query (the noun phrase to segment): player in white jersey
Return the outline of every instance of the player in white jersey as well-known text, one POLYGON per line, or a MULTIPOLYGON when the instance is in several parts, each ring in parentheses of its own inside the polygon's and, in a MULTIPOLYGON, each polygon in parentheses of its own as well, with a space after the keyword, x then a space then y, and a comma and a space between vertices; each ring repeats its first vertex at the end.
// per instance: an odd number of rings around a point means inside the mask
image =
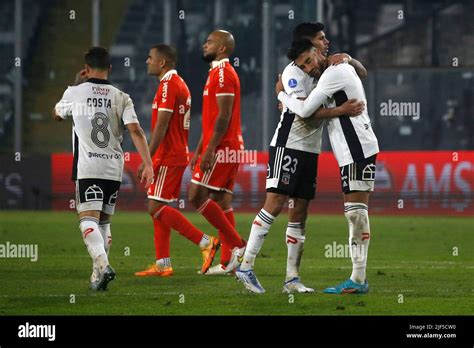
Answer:
POLYGON ((145 135, 139 123, 131 97, 110 84, 107 78, 111 68, 109 55, 106 49, 101 47, 92 47, 85 55, 85 68, 76 77, 75 86, 68 87, 52 112, 55 120, 61 121, 72 115, 73 123, 73 146, 74 156, 72 177, 76 185, 76 204, 83 240, 93 261, 93 270, 90 287, 94 290, 101 291, 107 290, 108 283, 115 278, 115 272, 109 263, 108 254, 112 240, 110 225, 110 220, 114 210, 121 182, 124 163, 123 152, 121 147, 123 128, 127 128, 136 147, 145 165, 142 177, 148 187, 153 181, 152 163, 145 135))
MULTIPOLYGON (((351 257, 353 264, 353 270, 350 278, 339 285, 325 289, 324 293, 368 293, 368 285, 366 274, 367 253, 370 239, 370 229, 368 215, 368 206, 369 194, 374 188, 376 155, 379 151, 377 139, 371 127, 370 119, 366 107, 361 115, 353 118, 340 117, 329 120, 328 130, 332 148, 341 170, 342 189, 344 196, 345 215, 349 225, 349 243, 351 247, 351 257)), ((295 61, 304 71, 309 72, 316 68, 323 72, 316 87, 304 101, 293 98, 285 93, 282 81, 278 82, 276 88, 279 100, 292 111, 304 118, 311 117, 313 113, 324 105, 331 108, 342 104, 350 98, 355 98, 366 103, 365 91, 362 84, 353 67, 348 64, 342 64, 335 66, 329 66, 327 57, 321 51, 316 49, 310 41, 305 39, 295 43, 299 54, 295 61)))
MULTIPOLYGON (((289 197, 289 220, 286 232, 286 242, 288 251, 286 277, 282 290, 287 293, 299 292, 297 293, 314 292, 314 289, 305 286, 301 281, 299 275, 299 269, 305 238, 305 225, 310 201, 314 198, 316 186, 317 166, 318 155, 321 150, 322 126, 321 119, 347 115, 357 115, 362 111, 363 105, 354 99, 337 108, 331 109, 321 109, 311 118, 302 118, 284 107, 277 129, 270 144, 266 187, 267 191, 266 200, 264 206, 257 215, 252 226, 247 246, 240 265, 235 274, 249 290, 260 294, 265 291, 259 282, 253 269, 256 256, 260 250, 274 220, 278 216, 289 197)), ((318 69, 305 74, 293 61, 283 70, 284 87, 288 94, 295 98, 303 99, 308 96, 313 87, 313 79, 318 69)), ((287 56, 292 60, 298 55, 292 48, 287 56)))

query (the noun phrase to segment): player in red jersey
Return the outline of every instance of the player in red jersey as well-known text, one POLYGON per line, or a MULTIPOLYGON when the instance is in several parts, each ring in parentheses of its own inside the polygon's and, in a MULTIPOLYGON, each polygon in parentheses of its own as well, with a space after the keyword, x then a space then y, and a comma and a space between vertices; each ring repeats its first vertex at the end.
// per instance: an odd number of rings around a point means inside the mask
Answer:
POLYGON ((245 243, 235 229, 235 222, 231 204, 235 177, 239 167, 239 163, 229 163, 222 154, 243 150, 243 141, 240 123, 240 80, 235 70, 229 62, 229 58, 235 47, 235 42, 231 33, 218 29, 210 34, 203 46, 203 59, 208 62, 211 66, 203 94, 202 135, 194 157, 191 163, 193 173, 189 195, 189 200, 193 205, 218 231, 219 238, 222 244, 222 251, 221 264, 211 268, 207 274, 224 274, 226 264, 234 264, 245 248, 245 243))
MULTIPOLYGON (((155 176, 154 182, 149 188, 147 193, 149 201, 148 211, 153 220, 156 257, 156 263, 143 271, 134 273, 138 276, 169 276, 173 274, 170 257, 170 229, 172 228, 194 243, 200 246, 203 257, 201 272, 205 273, 211 264, 220 244, 217 238, 205 234, 199 230, 178 210, 168 205, 178 199, 183 174, 189 161, 188 138, 190 119, 191 96, 185 81, 180 77, 175 69, 177 59, 176 50, 172 47, 162 43, 151 48, 146 62, 148 74, 156 76, 160 81, 152 106, 152 133, 149 148, 153 161, 155 176)), ((142 177, 143 163, 138 170, 138 178, 142 177)))

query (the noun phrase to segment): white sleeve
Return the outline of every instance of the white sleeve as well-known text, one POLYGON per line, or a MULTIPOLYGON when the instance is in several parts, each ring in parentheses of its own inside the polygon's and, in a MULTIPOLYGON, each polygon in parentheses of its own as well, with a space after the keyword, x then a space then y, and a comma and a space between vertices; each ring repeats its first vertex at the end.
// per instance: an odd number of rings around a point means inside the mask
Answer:
POLYGON ((138 118, 135 111, 133 102, 129 95, 125 94, 124 93, 125 100, 124 98, 124 103, 125 105, 123 111, 122 118, 124 125, 130 124, 133 123, 139 123, 138 118))
POLYGON ((286 93, 290 96, 297 98, 306 98, 307 96, 305 89, 304 81, 305 77, 305 73, 297 66, 289 66, 282 72, 282 82, 286 93))
POLYGON ((282 92, 279 93, 278 98, 281 102, 293 112, 301 117, 306 118, 310 117, 318 108, 322 106, 324 102, 336 92, 342 89, 344 85, 344 76, 339 73, 339 69, 328 69, 328 70, 323 73, 316 87, 304 101, 289 97, 286 93, 282 92))
POLYGON ((55 110, 57 115, 61 117, 61 118, 66 120, 67 116, 72 116, 72 113, 73 105, 71 87, 68 87, 64 93, 61 99, 55 106, 55 110))

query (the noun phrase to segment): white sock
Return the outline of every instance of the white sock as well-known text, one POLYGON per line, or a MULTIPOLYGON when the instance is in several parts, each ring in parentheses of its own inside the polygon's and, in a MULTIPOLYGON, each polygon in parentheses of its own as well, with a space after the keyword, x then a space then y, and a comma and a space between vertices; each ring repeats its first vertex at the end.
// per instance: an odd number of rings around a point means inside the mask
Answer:
POLYGON ((169 257, 167 258, 163 258, 155 261, 157 266, 162 268, 165 267, 171 267, 171 261, 169 257))
POLYGON ((257 214, 257 215, 253 222, 250 234, 243 259, 240 269, 245 271, 253 268, 256 257, 263 245, 265 237, 268 233, 271 226, 275 218, 270 214, 263 209, 257 214))
POLYGON ((208 235, 204 234, 200 242, 199 243, 199 247, 202 249, 206 248, 206 246, 207 248, 210 242, 210 237, 208 235))
POLYGON ((349 227, 349 241, 351 257, 353 268, 350 279, 356 283, 363 284, 366 279, 366 269, 368 249, 370 240, 370 229, 367 204, 359 203, 345 203, 345 214, 349 227))
POLYGON ((304 247, 305 237, 305 233, 304 224, 300 222, 289 222, 287 226, 286 235, 286 241, 288 253, 287 256, 287 262, 286 281, 299 276, 299 268, 304 247))
POLYGON ((110 219, 106 221, 101 221, 99 222, 99 226, 100 232, 104 241, 104 248, 108 256, 112 242, 111 227, 110 219))
POLYGON ((89 217, 85 217, 80 219, 80 223, 79 227, 82 233, 83 240, 92 259, 95 265, 99 267, 99 271, 102 272, 108 264, 108 260, 106 252, 104 248, 104 241, 100 232, 98 224, 99 220, 97 218, 89 217))

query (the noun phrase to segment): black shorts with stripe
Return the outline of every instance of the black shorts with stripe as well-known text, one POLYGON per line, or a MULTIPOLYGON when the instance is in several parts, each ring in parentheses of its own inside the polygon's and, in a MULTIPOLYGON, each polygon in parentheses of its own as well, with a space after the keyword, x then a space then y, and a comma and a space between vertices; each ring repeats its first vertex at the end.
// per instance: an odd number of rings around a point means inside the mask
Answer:
POLYGON ((376 167, 376 158, 377 154, 363 160, 352 163, 342 167, 340 167, 341 178, 342 192, 345 193, 350 193, 356 191, 361 191, 365 192, 374 190, 375 177, 376 167))
POLYGON ((287 195, 292 198, 300 198, 308 200, 314 199, 316 187, 317 168, 318 158, 318 154, 309 152, 291 149, 284 147, 275 147, 271 146, 269 149, 269 160, 267 168, 266 191, 276 193, 287 195))

